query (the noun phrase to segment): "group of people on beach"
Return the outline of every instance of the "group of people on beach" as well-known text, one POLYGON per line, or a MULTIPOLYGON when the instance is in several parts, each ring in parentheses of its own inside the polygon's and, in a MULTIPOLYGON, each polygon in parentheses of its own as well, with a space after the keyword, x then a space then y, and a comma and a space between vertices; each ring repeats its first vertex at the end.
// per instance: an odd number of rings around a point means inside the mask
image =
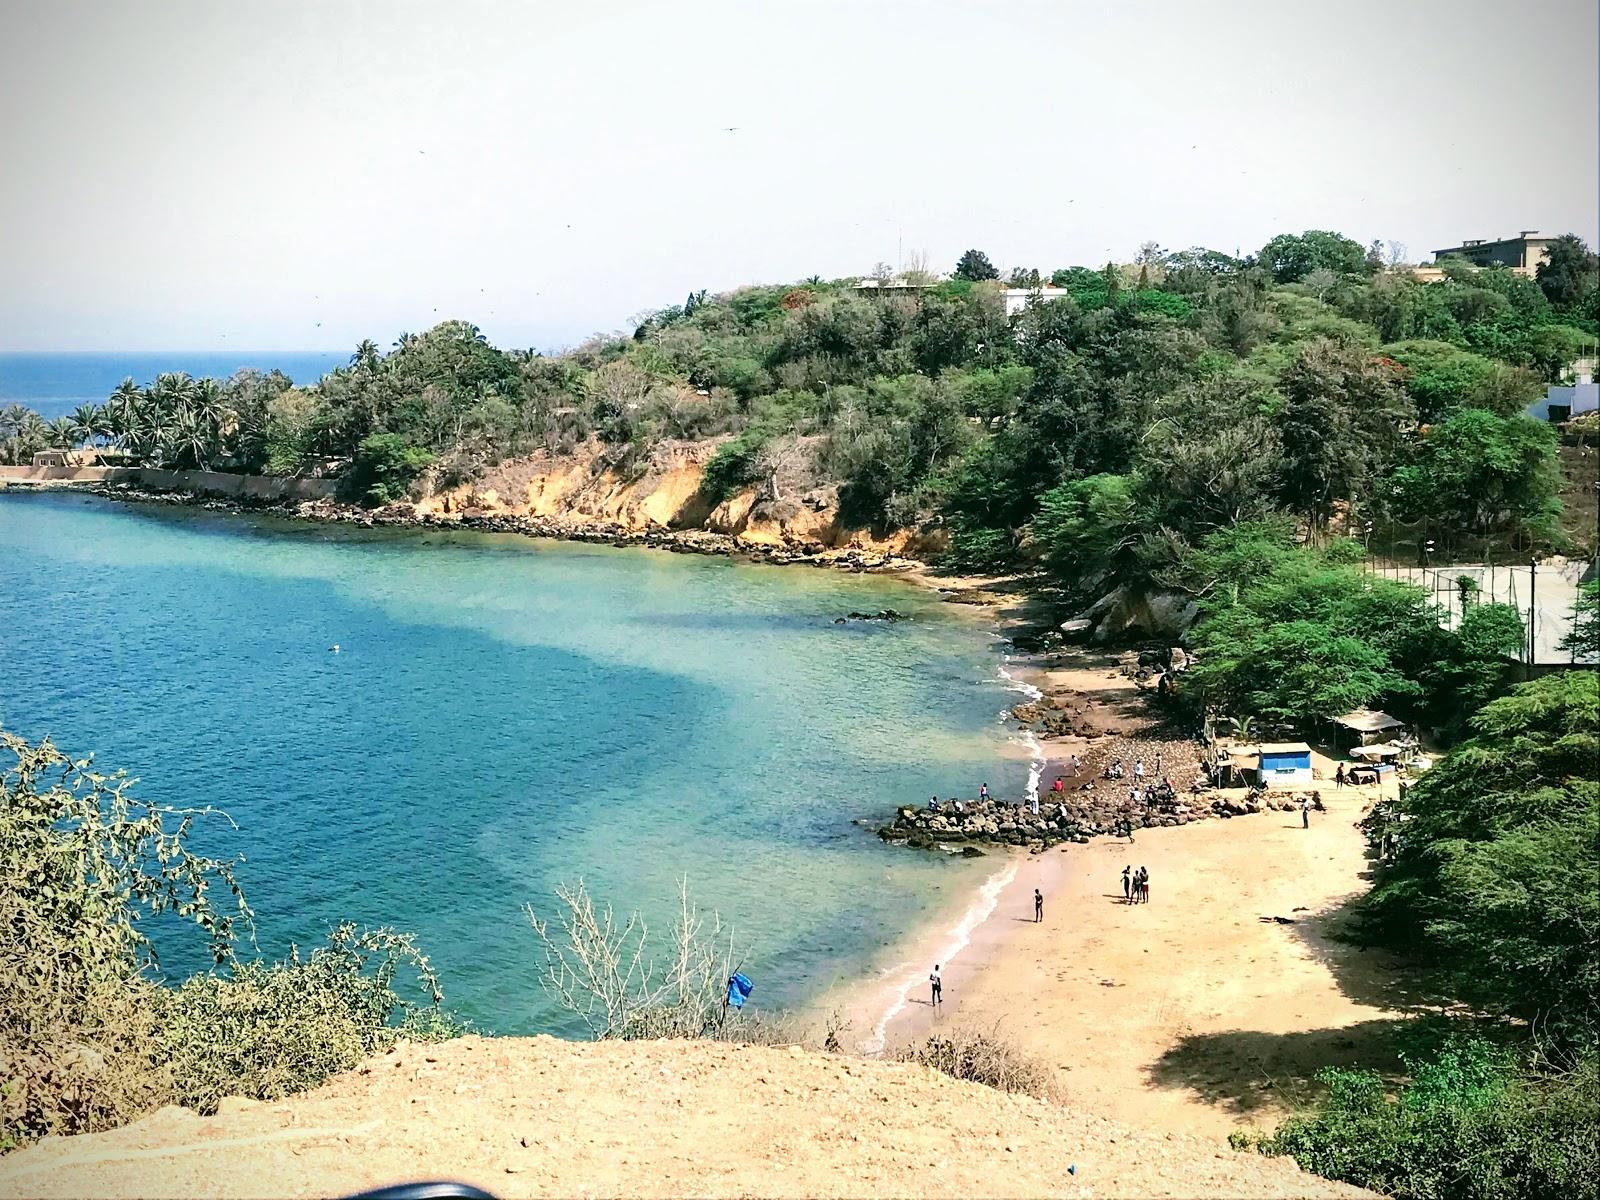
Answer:
POLYGON ((1146 867, 1142 865, 1135 871, 1131 870, 1131 864, 1124 866, 1121 876, 1125 904, 1149 903, 1149 873, 1146 867))

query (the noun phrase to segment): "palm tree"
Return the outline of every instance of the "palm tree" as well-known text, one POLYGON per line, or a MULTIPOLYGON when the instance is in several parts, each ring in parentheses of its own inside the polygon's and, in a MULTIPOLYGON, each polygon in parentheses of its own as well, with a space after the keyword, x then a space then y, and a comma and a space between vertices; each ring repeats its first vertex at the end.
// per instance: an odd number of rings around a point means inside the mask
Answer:
POLYGON ((178 410, 169 424, 161 431, 160 454, 163 462, 169 462, 177 469, 195 468, 208 470, 209 454, 213 444, 213 432, 197 415, 193 409, 185 407, 178 410))
POLYGON ((128 443, 129 436, 136 424, 142 399, 142 393, 131 377, 126 377, 111 393, 105 406, 109 429, 117 444, 125 448, 128 443))
POLYGON ((0 438, 7 438, 17 436, 25 419, 32 411, 20 403, 13 403, 0 410, 0 438))
POLYGON ((71 450, 78 444, 76 423, 70 417, 62 416, 49 422, 47 428, 47 436, 49 443, 53 448, 71 450))
POLYGON ((351 367, 364 369, 370 371, 376 370, 381 359, 381 355, 378 347, 374 341, 369 338, 361 340, 349 361, 351 367))
POLYGON ((99 405, 89 403, 80 406, 71 413, 69 418, 73 423, 79 443, 94 446, 98 439, 110 432, 105 410, 99 405))

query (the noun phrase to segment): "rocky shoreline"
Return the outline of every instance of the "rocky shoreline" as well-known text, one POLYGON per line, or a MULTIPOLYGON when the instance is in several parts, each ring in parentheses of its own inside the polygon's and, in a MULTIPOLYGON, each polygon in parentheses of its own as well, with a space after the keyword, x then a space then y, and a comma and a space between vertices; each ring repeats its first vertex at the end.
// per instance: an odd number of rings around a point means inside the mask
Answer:
POLYGON ((1095 835, 1123 835, 1131 829, 1178 826, 1209 818, 1227 818, 1265 811, 1292 811, 1298 802, 1290 796, 1227 796, 1204 793, 1178 793, 1169 799, 1153 799, 1136 806, 1094 794, 1066 792, 1058 799, 1040 803, 1037 814, 1027 805, 996 800, 978 800, 946 801, 933 808, 901 807, 890 822, 877 830, 881 840, 922 849, 957 850, 970 857, 983 853, 983 846, 1025 848, 1036 854, 1062 843, 1086 843, 1095 835))
POLYGON ((156 491, 127 484, 64 482, 26 486, 90 493, 121 502, 179 505, 220 512, 264 514, 291 520, 372 528, 456 529, 624 547, 643 547, 681 553, 724 557, 774 565, 805 565, 861 572, 889 573, 910 572, 926 566, 920 559, 850 547, 829 547, 817 542, 786 544, 746 541, 735 536, 697 529, 635 528, 620 523, 467 511, 457 514, 419 513, 407 504, 371 510, 324 499, 293 502, 262 502, 202 495, 184 491, 156 491))

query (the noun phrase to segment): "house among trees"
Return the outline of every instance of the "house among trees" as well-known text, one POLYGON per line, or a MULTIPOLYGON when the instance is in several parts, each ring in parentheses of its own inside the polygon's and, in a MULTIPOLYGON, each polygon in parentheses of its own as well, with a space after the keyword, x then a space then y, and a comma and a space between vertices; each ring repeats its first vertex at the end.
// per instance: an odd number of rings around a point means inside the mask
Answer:
POLYGON ((1434 251, 1436 263, 1441 263, 1448 258, 1460 258, 1477 267, 1505 266, 1522 275, 1532 278, 1537 269, 1549 256, 1550 248, 1557 238, 1543 235, 1538 230, 1524 230, 1515 238, 1492 241, 1477 239, 1466 240, 1461 245, 1434 251))
POLYGON ((1009 287, 1001 290, 1007 318, 1024 310, 1031 301, 1043 302, 1056 300, 1070 295, 1070 289, 1045 285, 1031 288, 1023 288, 1009 287))

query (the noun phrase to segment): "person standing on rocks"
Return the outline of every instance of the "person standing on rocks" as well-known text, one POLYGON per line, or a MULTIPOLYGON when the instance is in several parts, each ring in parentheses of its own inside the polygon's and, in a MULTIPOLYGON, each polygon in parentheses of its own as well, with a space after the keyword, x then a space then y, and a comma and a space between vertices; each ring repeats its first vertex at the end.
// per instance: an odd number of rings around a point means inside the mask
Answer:
POLYGON ((1037 887, 1034 891, 1034 899, 1035 923, 1042 923, 1043 915, 1043 898, 1042 893, 1037 887))
POLYGON ((936 1008, 942 1006, 942 981, 939 964, 936 964, 929 977, 931 989, 931 1005, 936 1008))
POLYGON ((1124 895, 1124 904, 1132 903, 1132 880, 1131 865, 1125 865, 1121 873, 1121 879, 1124 895))
POLYGON ((985 802, 989 800, 989 790, 986 783, 980 784, 979 800, 985 802))

